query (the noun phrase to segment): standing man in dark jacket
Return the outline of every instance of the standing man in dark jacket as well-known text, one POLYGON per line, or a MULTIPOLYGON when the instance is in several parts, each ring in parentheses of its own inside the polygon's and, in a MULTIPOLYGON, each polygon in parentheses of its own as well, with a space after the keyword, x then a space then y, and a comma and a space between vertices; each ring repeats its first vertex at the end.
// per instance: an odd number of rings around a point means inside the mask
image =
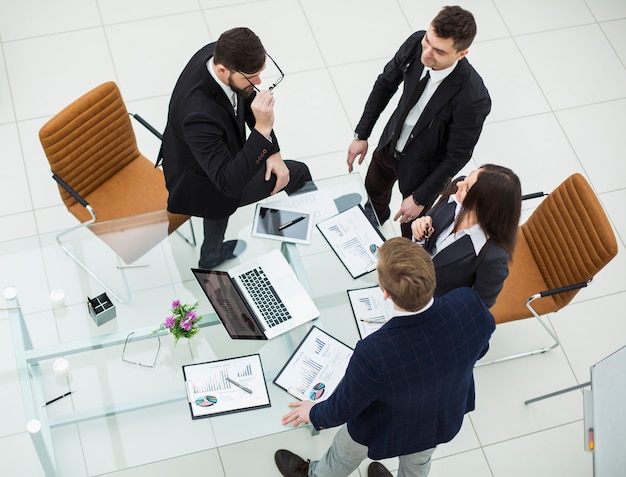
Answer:
POLYGON ((239 253, 246 245, 241 241, 233 240, 224 242, 224 236, 230 215, 240 206, 252 203, 274 194, 284 188, 287 193, 292 193, 312 178, 306 164, 282 159, 279 145, 273 130, 274 118, 274 96, 271 89, 259 91, 257 87, 268 56, 259 38, 249 28, 235 28, 223 33, 216 43, 207 44, 193 56, 179 77, 171 98, 168 117, 159 158, 162 162, 169 195, 168 210, 174 213, 204 217, 204 235, 199 264, 200 268, 212 268, 239 253))
MULTIPOLYGON (((284 477, 348 477, 366 456, 375 459, 399 457, 400 467, 397 476, 426 477, 429 471, 431 457, 437 445, 451 440, 460 430, 464 415, 475 408, 474 365, 487 351, 489 339, 495 328, 494 319, 477 294, 471 288, 457 288, 439 298, 432 298, 435 287, 435 270, 428 253, 418 245, 403 237, 395 237, 385 242, 379 250, 378 277, 383 296, 392 300, 395 314, 384 326, 357 343, 344 377, 332 395, 325 401, 302 401, 289 404, 294 409, 282 418, 282 424, 311 422, 316 429, 341 426, 329 450, 317 461, 309 462, 286 450, 276 451, 275 462, 284 477)), ((375 462, 368 469, 368 477, 392 477, 380 463, 375 462)))
POLYGON ((392 219, 400 219, 403 236, 411 238, 410 223, 428 209, 444 186, 470 159, 491 106, 491 100, 481 78, 465 57, 476 34, 476 25, 473 14, 457 6, 443 8, 433 20, 427 30, 416 32, 407 39, 378 77, 367 101, 347 155, 348 170, 352 171, 355 158, 361 164, 368 150, 368 139, 380 115, 402 82, 405 86, 398 105, 385 128, 372 156, 365 183, 372 205, 381 224, 391 216, 390 203, 393 186, 397 179, 403 202, 392 219))

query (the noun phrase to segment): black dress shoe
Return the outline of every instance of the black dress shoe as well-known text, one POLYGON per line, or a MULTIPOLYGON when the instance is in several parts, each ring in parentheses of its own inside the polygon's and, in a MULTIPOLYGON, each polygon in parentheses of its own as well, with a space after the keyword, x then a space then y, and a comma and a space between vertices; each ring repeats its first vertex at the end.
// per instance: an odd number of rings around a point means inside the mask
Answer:
POLYGON ((305 460, 293 453, 287 450, 282 449, 275 452, 275 461, 279 470, 284 477, 308 477, 308 472, 309 460, 305 460))
POLYGON ((368 468, 368 477, 392 477, 392 475, 381 463, 377 462, 371 462, 368 468))

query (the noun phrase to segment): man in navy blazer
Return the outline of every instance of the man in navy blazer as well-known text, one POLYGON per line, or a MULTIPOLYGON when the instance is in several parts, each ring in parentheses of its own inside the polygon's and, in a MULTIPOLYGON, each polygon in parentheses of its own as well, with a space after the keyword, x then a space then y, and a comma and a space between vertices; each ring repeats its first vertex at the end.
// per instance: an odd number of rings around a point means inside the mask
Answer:
POLYGON ((223 242, 229 216, 240 206, 255 202, 281 190, 292 193, 312 178, 306 165, 295 161, 283 161, 274 131, 274 96, 271 90, 259 91, 256 86, 261 83, 260 75, 265 67, 267 54, 259 38, 249 28, 235 28, 222 33, 217 42, 206 45, 191 58, 178 79, 170 101, 168 118, 158 159, 162 161, 167 188, 169 192, 168 211, 175 213, 204 217, 204 237, 199 264, 200 268, 211 268, 236 255, 237 240, 223 242), (246 135, 246 124, 250 131, 246 135))
MULTIPOLYGON (((286 450, 277 451, 274 459, 283 476, 349 476, 366 456, 376 460, 399 456, 400 465, 398 475, 427 476, 430 466, 430 460, 437 444, 450 441, 459 431, 465 414, 475 408, 473 369, 476 361, 487 352, 489 339, 495 328, 494 319, 477 294, 471 288, 460 288, 434 299, 435 281, 434 266, 427 252, 418 245, 403 237, 396 237, 385 242, 379 250, 378 277, 384 297, 393 300, 395 316, 378 330, 357 343, 343 379, 330 397, 322 402, 303 401, 289 404, 294 409, 282 418, 283 425, 294 422, 294 426, 310 422, 318 429, 341 426, 330 449, 317 461, 309 462, 286 450)), ((392 475, 379 463, 371 463, 368 475, 379 477, 392 475)))
POLYGON ((367 101, 361 118, 355 129, 354 141, 350 144, 347 156, 348 170, 352 171, 355 158, 361 164, 368 150, 368 139, 377 121, 402 82, 404 87, 399 103, 385 127, 373 156, 364 182, 378 220, 382 223, 391 216, 390 205, 392 188, 397 179, 403 202, 392 219, 400 219, 403 236, 410 238, 410 223, 432 204, 444 185, 469 161, 491 108, 490 96, 481 78, 465 57, 476 33, 476 25, 472 14, 458 6, 444 7, 432 21, 427 31, 418 31, 410 36, 386 65, 376 81, 367 101), (419 82, 428 73, 426 87, 416 103, 413 94, 419 82))

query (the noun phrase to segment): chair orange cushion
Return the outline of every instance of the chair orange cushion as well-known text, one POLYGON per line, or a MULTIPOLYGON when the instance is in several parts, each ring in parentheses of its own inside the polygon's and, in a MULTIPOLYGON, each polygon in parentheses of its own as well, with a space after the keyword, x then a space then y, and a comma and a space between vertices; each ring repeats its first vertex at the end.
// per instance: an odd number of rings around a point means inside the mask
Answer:
MULTIPOLYGON (((143 156, 141 156, 129 164, 91 193, 84 197, 95 211, 98 222, 105 221, 166 209, 168 193, 165 184, 163 172, 143 156)), ((90 215, 82 205, 76 203, 69 207, 70 212, 82 222, 89 219, 90 215)))
MULTIPOLYGON (((532 313, 526 306, 526 302, 529 297, 548 288, 540 271, 533 257, 524 234, 520 229, 516 246, 512 260, 509 266, 509 274, 500 293, 496 302, 490 310, 497 324, 531 317, 532 313)), ((540 315, 558 310, 553 297, 545 297, 533 302, 533 307, 538 310, 540 315)))
MULTIPOLYGON (((520 228, 518 243, 514 252, 509 275, 505 281, 503 289, 491 310, 497 322, 504 322, 533 316, 525 305, 528 298, 541 292, 591 280, 617 253, 617 243, 611 226, 599 200, 589 184, 581 174, 573 174, 548 195, 520 228)), ((570 303, 579 290, 575 290, 535 300, 532 305, 539 315, 557 311, 570 303)))

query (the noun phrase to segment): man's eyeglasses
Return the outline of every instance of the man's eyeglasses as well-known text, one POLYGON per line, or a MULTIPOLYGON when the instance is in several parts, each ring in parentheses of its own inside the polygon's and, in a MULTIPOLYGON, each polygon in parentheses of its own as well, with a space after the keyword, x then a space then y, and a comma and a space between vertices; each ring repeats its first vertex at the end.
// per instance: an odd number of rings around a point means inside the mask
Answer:
POLYGON ((138 365, 143 367, 154 368, 156 364, 159 354, 161 346, 161 342, 160 337, 157 337, 158 341, 158 346, 152 364, 147 364, 136 361, 129 359, 125 356, 128 343, 130 338, 135 332, 134 331, 127 335, 122 352, 121 360, 128 363, 138 365))
MULTIPOLYGON (((285 75, 284 73, 270 55, 266 53, 266 55, 272 62, 278 71, 280 75, 277 79, 267 90, 271 91, 284 79, 285 75)), ((242 72, 238 70, 234 70, 243 76, 258 93, 260 91, 256 85, 252 83, 252 81, 242 72)))

